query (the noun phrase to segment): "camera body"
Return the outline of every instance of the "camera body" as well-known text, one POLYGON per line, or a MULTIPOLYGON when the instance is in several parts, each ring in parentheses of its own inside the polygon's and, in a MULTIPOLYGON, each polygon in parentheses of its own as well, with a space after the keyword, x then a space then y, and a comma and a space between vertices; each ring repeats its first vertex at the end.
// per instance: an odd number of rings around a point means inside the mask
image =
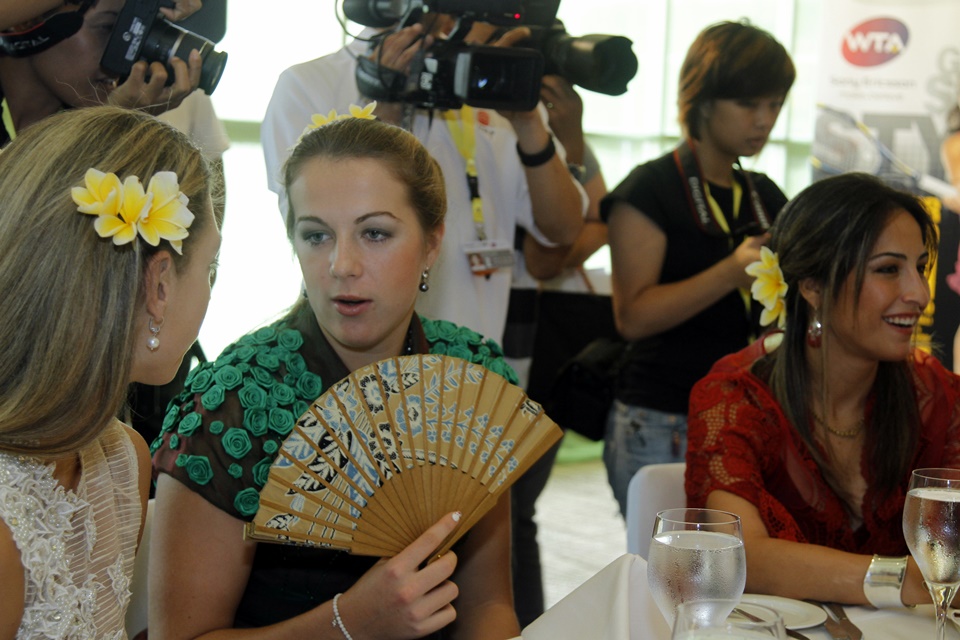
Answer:
POLYGON ((374 60, 360 57, 356 73, 358 88, 362 94, 377 100, 408 103, 425 108, 456 109, 465 104, 481 108, 527 110, 534 108, 539 100, 540 79, 543 74, 543 57, 531 49, 512 49, 484 46, 469 45, 459 41, 438 41, 433 47, 417 54, 411 65, 409 74, 403 74, 380 67, 374 60))
POLYGON ((453 15, 459 21, 449 39, 435 41, 432 46, 417 53, 407 75, 385 68, 369 58, 360 58, 356 74, 358 88, 362 94, 377 100, 406 103, 425 108, 456 109, 465 103, 475 107, 523 111, 533 109, 539 100, 541 79, 544 74, 557 74, 586 89, 612 95, 621 95, 637 70, 637 59, 631 49, 631 41, 625 37, 595 34, 582 37, 571 37, 555 18, 561 0, 344 0, 343 9, 347 18, 360 24, 376 27, 407 26, 432 13, 453 15), (523 25, 531 28, 531 38, 515 47, 495 47, 467 44, 462 40, 474 22, 485 22, 505 28, 523 25))
POLYGON ((227 53, 215 51, 213 42, 195 33, 186 30, 165 19, 159 12, 161 0, 126 0, 119 13, 101 60, 101 67, 124 78, 128 76, 134 63, 141 59, 151 62, 158 61, 166 66, 169 74, 168 83, 173 83, 174 72, 170 64, 171 58, 175 56, 187 61, 191 50, 196 49, 200 52, 202 64, 199 87, 209 95, 214 91, 221 77, 227 58, 227 53))

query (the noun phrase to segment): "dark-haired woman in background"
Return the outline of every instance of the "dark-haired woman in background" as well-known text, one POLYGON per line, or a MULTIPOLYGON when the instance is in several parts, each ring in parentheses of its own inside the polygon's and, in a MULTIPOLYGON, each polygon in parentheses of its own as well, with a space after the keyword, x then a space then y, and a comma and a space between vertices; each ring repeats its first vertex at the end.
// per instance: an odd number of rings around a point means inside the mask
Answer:
POLYGON ((676 150, 636 168, 601 204, 601 216, 608 221, 613 274, 613 302, 617 329, 630 342, 607 425, 604 459, 613 492, 625 514, 627 486, 632 476, 644 463, 682 461, 686 448, 686 417, 690 389, 718 358, 744 347, 756 332, 756 309, 750 302, 745 266, 757 259, 768 228, 787 198, 767 176, 740 168, 739 157, 756 155, 763 149, 795 77, 795 68, 786 50, 767 32, 746 24, 724 21, 704 29, 689 49, 680 72, 678 106, 683 139, 676 150))

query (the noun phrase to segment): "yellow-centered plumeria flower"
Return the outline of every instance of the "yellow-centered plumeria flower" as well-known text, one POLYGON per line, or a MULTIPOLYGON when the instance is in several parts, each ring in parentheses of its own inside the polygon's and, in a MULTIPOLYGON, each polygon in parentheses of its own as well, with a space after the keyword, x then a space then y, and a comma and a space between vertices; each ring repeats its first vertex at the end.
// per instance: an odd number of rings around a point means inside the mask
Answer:
POLYGON ((778 256, 767 247, 761 247, 760 260, 747 266, 745 270, 747 274, 756 278, 751 287, 752 297, 764 306, 760 320, 761 325, 766 326, 776 321, 778 328, 784 329, 786 320, 786 314, 785 297, 788 290, 788 286, 784 279, 779 263, 778 256))
POLYGON ((349 109, 349 113, 339 114, 335 109, 331 109, 326 115, 320 114, 314 114, 311 118, 311 122, 304 130, 301 136, 314 129, 318 128, 335 121, 350 118, 355 118, 371 120, 377 119, 373 114, 377 104, 376 100, 363 107, 356 105, 350 105, 349 109))
POLYGON ((174 250, 182 255, 182 240, 188 236, 188 230, 194 219, 194 215, 187 207, 189 200, 179 189, 178 179, 174 172, 162 171, 152 176, 145 191, 137 176, 129 176, 121 183, 117 175, 90 168, 84 176, 85 187, 74 187, 70 193, 80 212, 97 216, 93 225, 101 238, 112 238, 114 245, 123 245, 131 242, 139 235, 150 245, 158 247, 160 240, 167 240, 174 250))

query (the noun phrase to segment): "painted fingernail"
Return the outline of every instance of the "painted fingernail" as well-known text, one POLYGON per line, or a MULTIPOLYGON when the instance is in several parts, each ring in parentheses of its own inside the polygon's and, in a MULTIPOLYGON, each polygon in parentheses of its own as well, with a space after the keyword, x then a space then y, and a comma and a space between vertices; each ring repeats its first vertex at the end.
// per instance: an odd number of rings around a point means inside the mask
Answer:
POLYGON ((455 522, 459 522, 462 516, 461 511, 457 511, 452 514, 452 517, 455 522))

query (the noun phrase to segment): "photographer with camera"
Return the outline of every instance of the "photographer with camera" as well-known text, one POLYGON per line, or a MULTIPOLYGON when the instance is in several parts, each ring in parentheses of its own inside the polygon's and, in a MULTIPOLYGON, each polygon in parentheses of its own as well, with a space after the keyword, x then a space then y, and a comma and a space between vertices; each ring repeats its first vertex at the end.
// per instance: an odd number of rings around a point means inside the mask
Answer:
MULTIPOLYGON (((498 341, 502 340, 512 275, 514 236, 518 224, 544 245, 571 244, 581 229, 586 196, 567 169, 562 150, 549 131, 544 109, 514 110, 466 107, 439 111, 378 99, 375 115, 396 124, 410 114, 408 127, 424 144, 442 167, 448 196, 447 229, 437 263, 429 275, 429 290, 421 295, 416 310, 428 317, 453 321, 498 341)), ((457 21, 456 16, 430 14, 419 22, 395 31, 365 30, 357 39, 339 52, 291 67, 281 74, 266 114, 261 131, 270 188, 280 195, 279 168, 313 114, 347 110, 350 104, 364 101, 355 79, 361 57, 377 65, 377 74, 409 69, 419 54, 448 38, 457 21), (367 50, 368 37, 378 36, 373 50, 367 50)), ((483 43, 499 35, 496 26, 477 21, 463 39, 465 43, 483 43)), ((498 47, 509 47, 530 36, 528 28, 510 30, 495 40, 498 47)), ((286 205, 281 194, 280 208, 286 216, 286 205)))
MULTIPOLYGON (((167 87, 168 69, 162 62, 137 61, 124 81, 101 67, 101 58, 125 0, 85 0, 65 4, 0 33, 0 87, 4 100, 4 131, 0 132, 0 144, 16 137, 16 132, 63 109, 107 104, 146 111, 155 115, 175 107, 200 84, 202 62, 199 51, 193 50, 186 61, 176 57, 169 61, 175 77, 167 87)), ((184 3, 182 12, 167 15, 182 15, 200 2, 184 3)))

